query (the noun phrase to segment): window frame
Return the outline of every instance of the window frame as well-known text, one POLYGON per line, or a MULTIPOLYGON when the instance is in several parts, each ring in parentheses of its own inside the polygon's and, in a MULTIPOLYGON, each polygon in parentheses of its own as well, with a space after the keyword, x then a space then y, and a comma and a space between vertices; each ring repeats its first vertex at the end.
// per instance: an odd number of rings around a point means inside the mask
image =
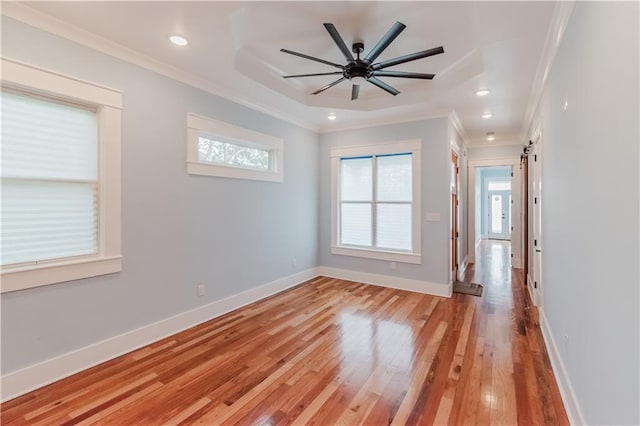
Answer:
POLYGON ((279 138, 192 113, 187 113, 187 174, 275 182, 283 183, 283 153, 284 141, 279 138), (269 152, 269 169, 263 170, 219 163, 206 162, 199 160, 199 141, 200 137, 238 145, 245 147, 262 149, 269 152))
POLYGON ((3 89, 38 97, 54 102, 75 104, 95 109, 98 126, 98 183, 97 188, 98 206, 98 250, 96 254, 22 263, 13 265, 0 266, 0 276, 2 280, 0 292, 4 293, 118 272, 122 271, 121 230, 121 155, 122 133, 122 92, 7 58, 2 58, 2 68, 1 85, 3 89))
MULTIPOLYGON (((341 147, 335 147, 330 149, 331 167, 331 254, 342 255, 413 264, 422 264, 421 237, 421 149, 422 141, 418 139, 359 146, 341 147), (362 247, 340 244, 340 212, 342 202, 340 196, 340 162, 342 158, 410 153, 412 160, 412 251, 400 251, 388 249, 380 249, 372 247, 362 247)), ((372 190, 375 190, 377 175, 374 166, 372 186, 372 190)), ((375 230, 376 224, 372 222, 372 226, 375 230)))

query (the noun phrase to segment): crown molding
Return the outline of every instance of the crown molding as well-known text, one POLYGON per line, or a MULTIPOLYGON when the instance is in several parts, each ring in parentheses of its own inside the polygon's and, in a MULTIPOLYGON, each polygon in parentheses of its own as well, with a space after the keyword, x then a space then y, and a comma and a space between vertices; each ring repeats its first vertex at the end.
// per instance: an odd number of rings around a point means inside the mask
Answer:
POLYGON ((531 130, 535 114, 542 96, 546 81, 564 34, 575 4, 575 0, 557 2, 554 11, 551 23, 548 30, 541 58, 537 68, 526 110, 523 129, 519 137, 520 145, 524 144, 531 130))
POLYGON ((464 148, 469 146, 470 142, 468 135, 456 111, 452 110, 448 115, 448 117, 455 130, 457 131, 461 138, 462 143, 460 148, 464 149, 464 148))
POLYGON ((319 131, 318 127, 313 123, 296 118, 286 111, 264 107, 254 100, 239 96, 234 92, 210 81, 158 60, 98 35, 36 10, 28 6, 12 1, 3 1, 1 14, 44 31, 130 63, 164 76, 231 101, 276 118, 315 132, 319 131))

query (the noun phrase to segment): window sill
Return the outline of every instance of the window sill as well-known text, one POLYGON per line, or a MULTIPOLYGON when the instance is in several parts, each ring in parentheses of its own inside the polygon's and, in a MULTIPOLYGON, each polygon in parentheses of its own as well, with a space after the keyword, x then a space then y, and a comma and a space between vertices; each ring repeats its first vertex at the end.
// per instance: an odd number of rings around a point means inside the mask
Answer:
POLYGON ((282 172, 261 171, 227 166, 196 162, 187 162, 187 170, 188 174, 197 175, 212 176, 243 179, 276 182, 283 182, 283 177, 282 172))
POLYGON ((332 246, 331 249, 332 254, 366 258, 372 259, 389 261, 402 263, 417 264, 422 264, 421 254, 377 250, 365 249, 340 246, 332 246))
POLYGON ((122 256, 111 256, 63 262, 46 263, 13 268, 5 268, 0 273, 2 280, 2 284, 0 287, 0 293, 4 293, 31 288, 91 277, 119 272, 122 270, 122 256))

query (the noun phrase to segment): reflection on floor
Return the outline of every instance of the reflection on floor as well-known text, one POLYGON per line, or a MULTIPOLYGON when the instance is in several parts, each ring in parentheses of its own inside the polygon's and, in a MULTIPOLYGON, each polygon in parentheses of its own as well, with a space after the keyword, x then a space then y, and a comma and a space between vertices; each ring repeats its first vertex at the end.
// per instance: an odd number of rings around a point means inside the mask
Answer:
POLYGON ((242 308, 0 405, 1 424, 105 424, 124 425, 247 424, 385 425, 421 424, 477 425, 563 425, 568 424, 534 311, 523 291, 522 276, 509 267, 509 243, 492 241, 482 244, 477 265, 469 267, 466 278, 486 284, 483 297, 456 294, 446 298, 318 276, 304 284, 242 308))

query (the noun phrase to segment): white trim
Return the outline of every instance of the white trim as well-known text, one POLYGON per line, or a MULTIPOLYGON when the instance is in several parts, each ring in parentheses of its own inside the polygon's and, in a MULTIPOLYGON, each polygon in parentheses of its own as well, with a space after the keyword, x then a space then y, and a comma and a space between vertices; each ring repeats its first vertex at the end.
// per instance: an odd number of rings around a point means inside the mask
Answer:
POLYGON ((437 296, 441 297, 450 298, 452 294, 452 284, 447 284, 435 283, 399 277, 357 271, 323 266, 317 268, 319 276, 323 276, 357 282, 379 286, 437 296))
POLYGON ((44 263, 26 267, 7 269, 2 271, 2 283, 1 292, 3 293, 52 284, 80 279, 94 276, 103 275, 119 272, 122 270, 122 256, 115 256, 111 257, 102 257, 52 263, 48 264, 44 263))
POLYGON ((570 424, 575 425, 585 425, 587 424, 572 386, 561 356, 543 310, 539 308, 540 326, 551 364, 569 420, 570 424))
POLYGON ((420 254, 397 252, 363 248, 354 248, 343 246, 332 246, 331 249, 332 254, 366 258, 404 263, 417 264, 422 264, 422 258, 420 254))
POLYGON ((429 113, 425 113, 421 110, 414 113, 407 113, 402 115, 402 117, 392 118, 386 118, 376 117, 375 119, 363 120, 356 122, 345 122, 344 124, 333 122, 330 124, 323 125, 319 128, 318 133, 323 134, 362 129, 368 129, 383 126, 415 122, 441 118, 447 118, 451 115, 451 110, 442 110, 429 113))
POLYGON ((471 262, 469 261, 470 257, 468 254, 464 259, 460 266, 458 270, 458 280, 461 281, 464 279, 464 275, 466 271, 467 268, 471 262))
POLYGON ((535 113, 537 109, 542 96, 545 84, 564 34, 575 4, 575 0, 556 2, 552 18, 552 21, 548 29, 541 58, 536 71, 526 109, 523 129, 519 139, 524 141, 533 121, 535 113))
POLYGON ((284 148, 284 143, 282 139, 217 120, 191 113, 187 113, 187 172, 190 174, 255 180, 275 182, 283 182, 284 148), (200 161, 198 154, 200 136, 218 137, 223 140, 243 146, 257 148, 269 151, 270 163, 269 170, 257 170, 239 167, 233 165, 209 163, 200 161))
POLYGON ((99 131, 98 144, 99 174, 98 179, 99 221, 99 249, 96 255, 73 259, 69 258, 28 265, 8 265, 0 268, 0 274, 2 278, 1 293, 24 289, 118 272, 122 270, 121 231, 121 174, 122 114, 123 97, 120 91, 98 85, 7 58, 2 58, 2 85, 51 98, 55 100, 81 103, 95 107, 99 131))
POLYGON ((2 376, 1 401, 6 401, 46 385, 164 338, 239 308, 297 285, 318 276, 316 267, 284 277, 254 288, 136 329, 107 339, 8 374, 2 376))
POLYGON ((24 88, 30 91, 36 90, 44 94, 57 98, 61 97, 96 105, 108 106, 122 110, 122 92, 117 90, 43 68, 34 66, 21 61, 2 57, 1 61, 2 77, 3 84, 8 81, 12 87, 24 88))
POLYGON ((88 31, 36 10, 26 5, 15 2, 2 2, 2 14, 16 20, 100 52, 114 57, 212 94, 229 100, 275 118, 288 122, 315 132, 319 132, 319 127, 311 122, 292 116, 288 111, 276 110, 273 106, 267 107, 261 106, 257 100, 242 97, 232 90, 168 64, 160 61, 88 31))

